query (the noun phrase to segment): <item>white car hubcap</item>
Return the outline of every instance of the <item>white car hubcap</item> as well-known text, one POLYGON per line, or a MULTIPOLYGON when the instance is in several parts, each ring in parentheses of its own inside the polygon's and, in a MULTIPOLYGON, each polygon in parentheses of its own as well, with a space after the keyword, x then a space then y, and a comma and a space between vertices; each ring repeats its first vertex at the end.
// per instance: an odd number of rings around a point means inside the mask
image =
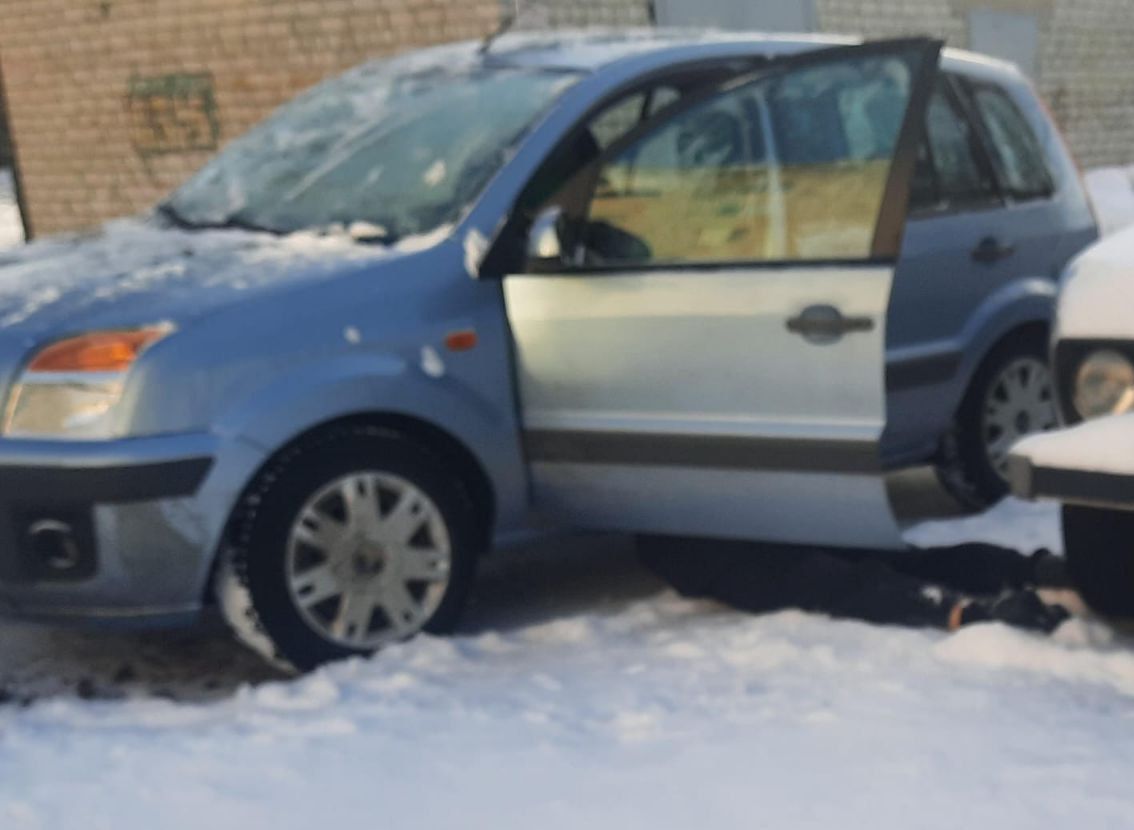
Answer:
POLYGON ((1008 452, 1016 441, 1029 434, 1054 428, 1058 424, 1049 369, 1043 362, 1033 357, 1023 357, 1012 361, 994 380, 985 401, 982 422, 982 437, 989 462, 1000 475, 1006 477, 1008 452))
POLYGON ((371 649, 418 632, 437 610, 448 586, 451 564, 451 549, 448 531, 440 511, 426 494, 405 479, 386 473, 364 472, 340 477, 319 490, 305 503, 290 531, 287 548, 287 582, 291 598, 305 622, 323 638, 348 648, 371 649))

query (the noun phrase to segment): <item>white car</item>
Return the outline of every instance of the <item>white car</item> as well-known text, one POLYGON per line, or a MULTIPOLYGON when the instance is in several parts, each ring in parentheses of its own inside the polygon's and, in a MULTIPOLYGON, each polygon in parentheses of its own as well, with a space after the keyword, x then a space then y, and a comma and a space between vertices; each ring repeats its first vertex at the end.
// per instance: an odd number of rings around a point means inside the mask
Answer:
POLYGON ((1025 438, 1013 448, 1008 461, 1012 490, 1027 499, 1052 499, 1063 503, 1063 530, 1069 569, 1086 601, 1100 614, 1134 618, 1134 227, 1096 243, 1073 262, 1064 277, 1054 334, 1053 357, 1058 403, 1066 429, 1025 438))

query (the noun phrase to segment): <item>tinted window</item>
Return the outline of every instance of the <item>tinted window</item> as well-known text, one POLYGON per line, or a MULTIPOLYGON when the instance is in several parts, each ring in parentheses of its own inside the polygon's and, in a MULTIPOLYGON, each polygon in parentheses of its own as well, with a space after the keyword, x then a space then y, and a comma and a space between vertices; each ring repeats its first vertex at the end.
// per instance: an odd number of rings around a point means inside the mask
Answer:
POLYGON ((1023 199, 1046 197, 1052 193, 1053 186, 1041 146, 1030 125, 1012 100, 1001 90, 988 86, 978 86, 973 91, 973 101, 987 129, 995 162, 1005 190, 1014 198, 1023 199))
POLYGON ((622 263, 840 259, 868 257, 893 153, 908 100, 911 74, 906 61, 892 57, 858 57, 757 80, 687 108, 604 164, 590 210, 585 247, 593 262, 622 263))
POLYGON ((995 187, 976 154, 976 142, 968 122, 956 108, 945 90, 939 87, 931 97, 927 111, 925 137, 919 154, 918 167, 911 193, 911 206, 915 209, 961 209, 987 203, 995 199, 995 187))

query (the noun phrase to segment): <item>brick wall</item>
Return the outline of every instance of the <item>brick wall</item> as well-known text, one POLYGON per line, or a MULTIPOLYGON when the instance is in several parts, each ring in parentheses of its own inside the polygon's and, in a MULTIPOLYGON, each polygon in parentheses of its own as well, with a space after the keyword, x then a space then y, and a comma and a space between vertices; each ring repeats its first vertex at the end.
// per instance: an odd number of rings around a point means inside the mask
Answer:
POLYGON ((499 0, 0 0, 0 50, 9 111, 30 223, 36 234, 81 227, 152 204, 197 168, 224 142, 240 134, 299 89, 369 58, 432 43, 480 36, 499 22, 499 0))
MULTIPOLYGON (((0 65, 31 227, 36 234, 81 227, 152 205, 221 147, 300 89, 366 59, 435 42, 477 37, 496 26, 502 13, 514 9, 514 0, 0 0, 0 65)), ((1134 18, 1130 0, 813 0, 818 29, 878 36, 917 33, 937 34, 957 46, 968 46, 968 14, 974 7, 1036 12, 1040 23, 1039 84, 1084 165, 1134 162, 1134 18)), ((526 0, 520 28, 644 25, 650 20, 647 0, 526 0)))
MULTIPOLYGON (((649 7, 643 0, 564 0, 527 0, 521 5, 522 11, 518 20, 519 28, 527 29, 575 27, 622 26, 644 26, 650 23, 649 7)), ((514 12, 515 4, 509 0, 503 0, 505 13, 514 12)))
POLYGON ((968 14, 976 8, 1035 14, 1039 25, 1036 85, 1051 109, 1082 167, 1134 163, 1134 42, 1134 4, 1129 0, 817 0, 820 28, 828 32, 867 33, 874 37, 907 34, 930 34, 945 38, 950 46, 969 47, 968 14))
POLYGON ((12 152, 7 123, 6 110, 3 97, 0 95, 0 168, 10 167, 12 159, 12 152))
POLYGON ((8 122, 3 80, 3 61, 0 59, 0 168, 12 166, 12 148, 8 122))
POLYGON ((1134 162, 1134 5, 1128 0, 1059 0, 1048 17, 1039 57, 1039 88, 1051 107, 1081 165, 1088 167, 1105 164, 1126 164, 1134 162))
POLYGON ((949 0, 815 0, 819 29, 824 32, 870 36, 875 38, 900 36, 909 34, 930 35, 946 39, 951 46, 963 46, 968 39, 964 16, 957 12, 949 0))

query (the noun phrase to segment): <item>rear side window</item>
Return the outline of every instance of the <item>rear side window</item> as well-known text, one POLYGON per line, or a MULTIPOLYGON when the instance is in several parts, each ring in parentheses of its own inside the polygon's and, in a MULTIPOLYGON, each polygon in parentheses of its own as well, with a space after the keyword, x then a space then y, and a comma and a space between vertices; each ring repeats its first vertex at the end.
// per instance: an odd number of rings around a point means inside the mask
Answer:
POLYGON ((945 88, 939 85, 931 97, 926 116, 926 127, 911 194, 911 209, 915 211, 944 211, 969 209, 995 202, 998 195, 983 155, 978 153, 978 143, 970 124, 954 104, 945 88))
POLYGON ((1004 191, 1013 198, 1019 200, 1046 198, 1054 192, 1054 185, 1040 143, 1031 126, 1010 97, 999 88, 979 84, 972 89, 973 103, 986 128, 991 150, 1004 191))

